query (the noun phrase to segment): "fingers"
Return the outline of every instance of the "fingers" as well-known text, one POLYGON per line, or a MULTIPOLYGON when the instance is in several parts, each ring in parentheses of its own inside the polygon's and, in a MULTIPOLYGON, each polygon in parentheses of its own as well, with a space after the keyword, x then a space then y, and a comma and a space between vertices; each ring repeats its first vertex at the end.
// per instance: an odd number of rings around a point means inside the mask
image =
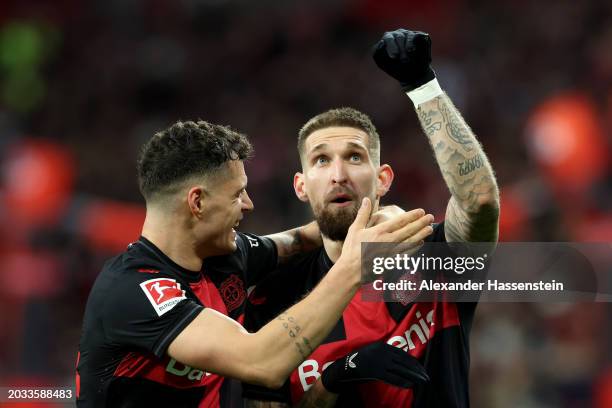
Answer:
POLYGON ((388 384, 402 388, 410 388, 414 386, 414 383, 412 382, 408 379, 400 375, 398 375, 391 373, 385 373, 384 379, 380 379, 384 382, 388 384))
POLYGON ((413 242, 418 242, 432 233, 433 231, 431 224, 434 220, 433 215, 427 214, 414 221, 407 224, 391 233, 390 239, 394 242, 402 242, 406 241, 413 242), (414 235, 418 234, 418 236, 414 235))
POLYGON ((361 206, 353 223, 350 228, 360 230, 365 228, 368 223, 371 213, 371 202, 369 198, 365 197, 362 201, 361 206))
POLYGON ((400 60, 405 61, 408 57, 407 52, 407 48, 405 44, 405 41, 407 36, 403 33, 398 30, 398 31, 393 32, 394 42, 395 40, 395 46, 397 47, 398 51, 398 55, 400 60))
POLYGON ((387 368, 387 372, 402 378, 407 381, 413 384, 423 384, 431 380, 430 379, 426 371, 422 365, 417 361, 414 363, 406 359, 406 357, 412 357, 406 354, 404 357, 404 361, 394 361, 394 363, 387 368))
POLYGON ((431 225, 427 225, 413 235, 409 237, 402 241, 403 243, 422 244, 423 244, 423 242, 427 237, 433 233, 433 228, 431 225))
POLYGON ((392 32, 388 32, 383 35, 382 40, 384 42, 386 49, 387 55, 391 58, 395 58, 399 55, 399 50, 392 32))
POLYGON ((425 211, 422 209, 415 209, 402 214, 396 216, 389 220, 383 222, 371 228, 377 232, 385 232, 390 233, 396 231, 406 225, 417 220, 425 215, 425 211))

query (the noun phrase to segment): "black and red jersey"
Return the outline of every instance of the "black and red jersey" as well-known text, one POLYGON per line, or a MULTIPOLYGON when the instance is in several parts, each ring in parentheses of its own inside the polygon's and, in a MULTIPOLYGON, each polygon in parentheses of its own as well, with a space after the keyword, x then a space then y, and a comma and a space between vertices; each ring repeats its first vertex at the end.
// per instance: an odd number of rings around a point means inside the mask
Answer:
MULTIPOLYGON (((420 360, 426 369, 431 379, 429 384, 411 389, 404 389, 374 381, 356 386, 353 392, 340 395, 336 406, 365 407, 469 407, 468 383, 469 361, 469 334, 476 303, 453 303, 437 300, 432 302, 390 303, 379 301, 363 301, 361 289, 351 301, 337 324, 330 334, 322 343, 290 376, 289 380, 281 390, 270 390, 244 384, 244 397, 257 400, 274 400, 289 403, 297 403, 306 391, 314 384, 328 364, 354 350, 373 342, 384 341, 401 349, 420 360)), ((281 266, 252 292, 247 305, 245 327, 252 331, 256 330, 280 312, 300 299, 319 282, 332 266, 332 262, 322 248, 304 255, 297 256, 281 266)), ((436 242, 445 242, 443 223, 435 226, 434 232, 427 241, 436 242)))
POLYGON ((239 233, 236 240, 237 250, 231 255, 206 259, 201 272, 189 271, 176 264, 149 241, 142 237, 124 252, 108 261, 94 284, 87 302, 78 354, 76 379, 77 391, 77 406, 82 407, 209 407, 226 406, 225 399, 232 398, 222 377, 182 364, 166 355, 169 344, 206 306, 231 317, 242 320, 247 287, 257 282, 264 273, 274 268, 277 262, 276 246, 271 240, 253 235, 239 233))

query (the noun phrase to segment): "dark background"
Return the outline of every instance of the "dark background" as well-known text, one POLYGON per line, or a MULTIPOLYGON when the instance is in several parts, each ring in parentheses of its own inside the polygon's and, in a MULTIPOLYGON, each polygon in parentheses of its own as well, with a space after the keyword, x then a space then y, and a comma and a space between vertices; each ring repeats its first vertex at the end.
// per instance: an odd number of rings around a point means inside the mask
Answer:
MULTIPOLYGON (((402 27, 427 31, 432 35, 434 67, 442 84, 482 142, 496 172, 502 193, 501 241, 612 241, 610 148, 612 128, 612 3, 604 1, 402 1, 398 0, 322 1, 125 0, 93 1, 60 0, 51 2, 4 1, 0 7, 0 387, 18 383, 71 385, 84 302, 103 261, 137 237, 145 213, 135 178, 135 160, 139 146, 153 134, 179 119, 201 119, 230 126, 249 135, 257 154, 247 165, 249 191, 257 209, 240 228, 265 235, 310 220, 308 207, 296 199, 290 182, 299 165, 296 149, 297 130, 309 117, 333 107, 351 106, 370 114, 382 137, 382 161, 392 164, 397 177, 386 201, 407 209, 422 207, 442 218, 449 195, 409 101, 394 82, 375 67, 369 49, 385 31, 402 27)), ((531 304, 480 304, 472 334, 472 398, 474 407, 612 407, 611 310, 609 304, 531 304)))

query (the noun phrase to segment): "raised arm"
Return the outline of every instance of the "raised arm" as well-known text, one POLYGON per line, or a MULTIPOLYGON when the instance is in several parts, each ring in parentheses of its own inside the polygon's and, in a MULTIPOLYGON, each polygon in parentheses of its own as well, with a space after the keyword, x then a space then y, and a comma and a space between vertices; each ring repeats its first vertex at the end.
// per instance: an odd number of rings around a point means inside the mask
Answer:
POLYGON ((376 47, 374 53, 374 59, 380 68, 399 81, 413 102, 420 122, 433 148, 436 160, 451 194, 446 213, 445 224, 445 234, 448 242, 496 242, 498 237, 499 205, 499 193, 493 170, 480 144, 473 133, 447 95, 443 93, 431 68, 431 41, 428 34, 401 29, 386 33, 376 47))

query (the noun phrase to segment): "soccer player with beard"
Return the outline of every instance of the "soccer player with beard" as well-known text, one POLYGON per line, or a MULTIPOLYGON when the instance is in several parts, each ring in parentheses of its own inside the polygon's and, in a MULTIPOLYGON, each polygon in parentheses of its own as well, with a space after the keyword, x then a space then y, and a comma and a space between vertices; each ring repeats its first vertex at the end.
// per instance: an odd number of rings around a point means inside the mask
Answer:
MULTIPOLYGON (((254 209, 246 190, 247 180, 243 163, 253 149, 246 137, 226 127, 199 121, 177 123, 152 137, 145 145, 138 162, 139 186, 146 202, 146 217, 140 239, 128 246, 127 250, 107 262, 92 288, 86 307, 77 363, 77 406, 85 407, 216 407, 224 404, 225 376, 273 387, 280 385, 325 337, 334 325, 359 286, 361 241, 403 242, 413 236, 414 216, 403 214, 372 227, 366 227, 372 208, 369 199, 364 199, 347 236, 342 255, 327 275, 308 296, 279 315, 255 333, 247 333, 239 323, 227 315, 240 306, 239 289, 254 283, 275 266, 285 250, 272 239, 234 231, 244 214, 254 209), (226 277, 225 285, 214 282, 213 275, 226 277), (219 256, 226 262, 220 268, 219 256)), ((413 379, 413 372, 399 364, 399 377, 413 379)))
MULTIPOLYGON (((469 335, 476 303, 451 303, 438 300, 432 302, 392 303, 362 301, 359 291, 345 310, 341 319, 328 337, 291 375, 283 388, 276 392, 246 385, 244 394, 251 406, 280 406, 298 403, 302 406, 441 407, 468 407, 469 335), (409 387, 397 385, 388 373, 396 360, 381 353, 381 344, 395 346, 409 364, 424 366, 431 381, 409 387)), ((324 247, 295 257, 258 285, 251 295, 244 326, 255 331, 279 310, 297 301, 321 280, 341 256, 343 243, 362 197, 369 197, 376 207, 392 185, 393 171, 389 165, 380 163, 380 140, 375 127, 366 115, 351 108, 339 108, 322 113, 309 120, 299 132, 298 147, 303 171, 295 175, 294 186, 297 198, 310 204, 320 228, 324 247)), ((428 34, 400 29, 386 33, 375 48, 374 59, 381 69, 399 81, 413 102, 425 134, 433 148, 436 161, 451 194, 444 220, 416 238, 432 242, 496 242, 498 234, 499 194, 492 168, 480 144, 446 94, 442 93, 431 67, 431 44, 428 34)), ((412 211, 428 222, 434 218, 420 209, 412 211)))

